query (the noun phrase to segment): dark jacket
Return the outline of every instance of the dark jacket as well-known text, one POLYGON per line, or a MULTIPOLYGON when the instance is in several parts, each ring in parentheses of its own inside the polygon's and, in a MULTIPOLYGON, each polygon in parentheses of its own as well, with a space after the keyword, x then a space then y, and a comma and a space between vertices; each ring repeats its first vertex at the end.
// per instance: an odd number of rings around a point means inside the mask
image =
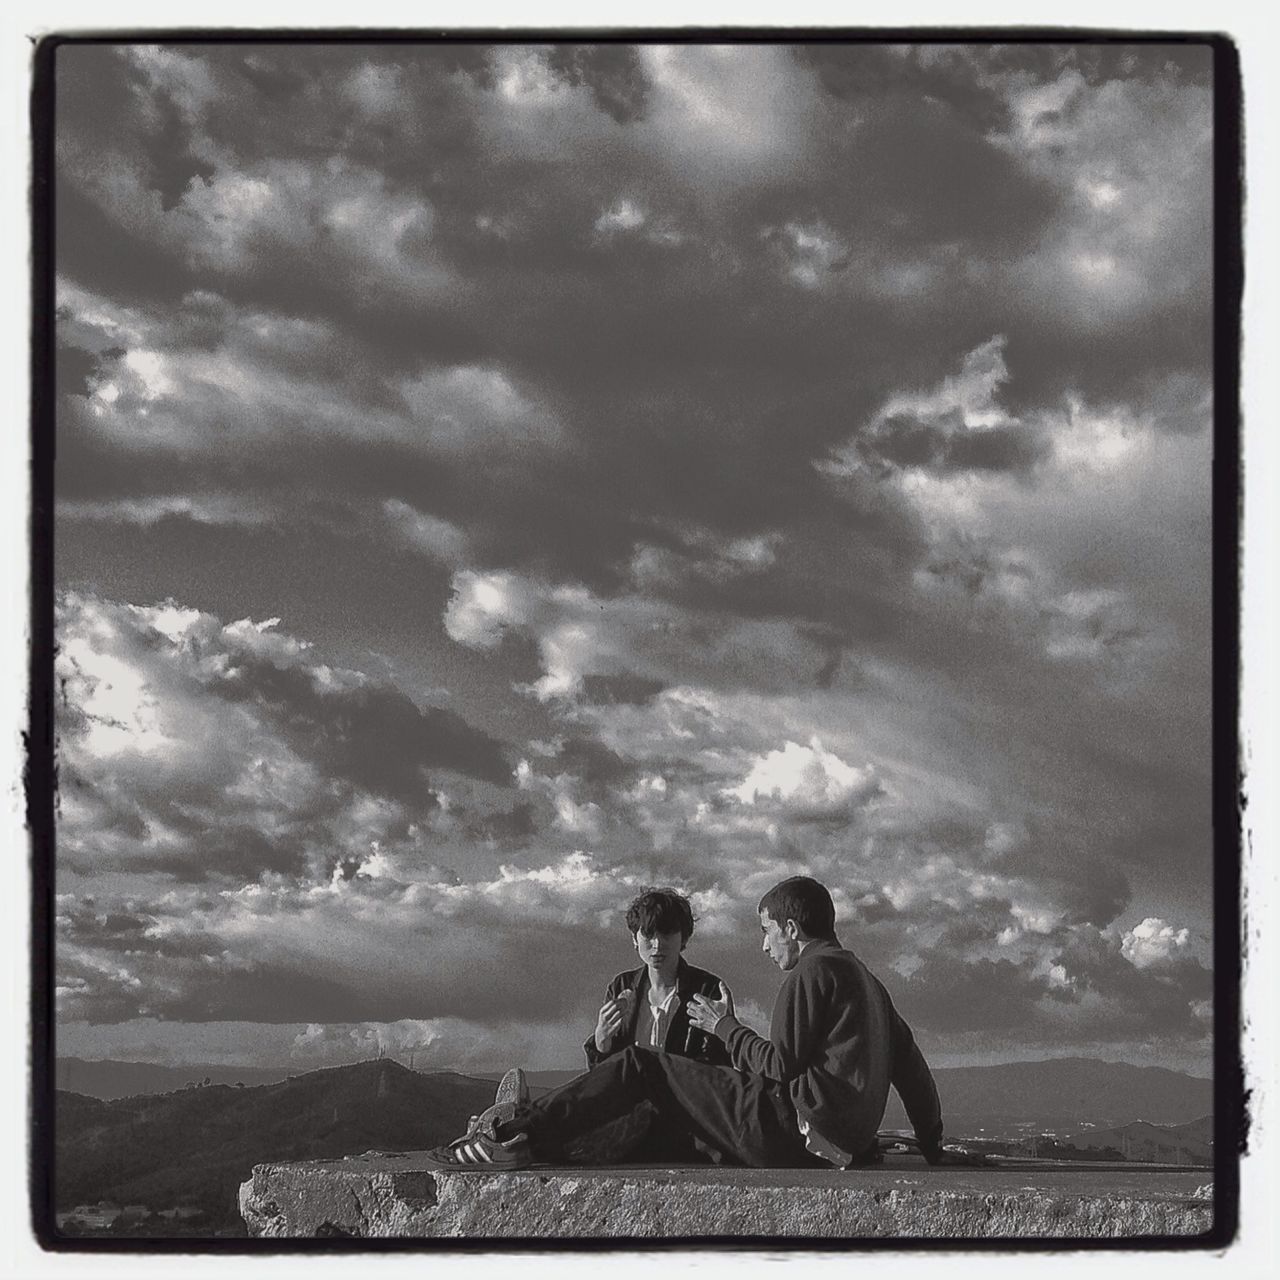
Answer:
POLYGON ((855 955, 834 941, 815 940, 805 947, 795 967, 785 974, 773 1011, 769 1040, 733 1020, 722 1031, 734 1068, 786 1083, 795 1109, 823 1138, 856 1156, 869 1150, 881 1122, 890 1085, 896 1089, 927 1155, 937 1151, 942 1133, 940 1106, 934 1080, 906 1022, 900 1017, 884 987, 855 955))
MULTIPOLYGON (((729 1065, 729 1054, 721 1041, 691 1025, 688 1016, 689 999, 696 993, 719 999, 721 979, 715 975, 691 965, 681 957, 677 973, 677 1006, 666 1033, 664 1049, 668 1052, 714 1065, 729 1065)), ((618 974, 608 985, 606 999, 614 998, 624 989, 629 988, 635 991, 628 1018, 605 1054, 595 1046, 594 1031, 587 1039, 584 1046, 589 1067, 635 1043, 636 1028, 642 1001, 647 1001, 650 984, 647 966, 618 974)))

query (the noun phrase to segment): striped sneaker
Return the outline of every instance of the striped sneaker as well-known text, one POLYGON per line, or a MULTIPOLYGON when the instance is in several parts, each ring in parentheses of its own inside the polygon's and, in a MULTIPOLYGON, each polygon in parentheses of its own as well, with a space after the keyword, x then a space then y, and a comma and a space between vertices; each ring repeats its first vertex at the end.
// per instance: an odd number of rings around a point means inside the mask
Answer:
MULTIPOLYGON (((529 1103, 530 1093, 525 1073, 521 1068, 516 1067, 507 1071, 499 1084, 495 1097, 494 1108, 510 1106, 512 1116, 517 1108, 529 1103)), ((510 1119, 510 1115, 504 1113, 501 1119, 510 1119)))
POLYGON ((527 1135, 522 1134, 503 1142, 474 1127, 469 1133, 449 1144, 426 1152, 427 1159, 437 1167, 460 1171, 474 1171, 479 1172, 524 1169, 533 1163, 532 1151, 527 1135))
POLYGON ((506 1072, 498 1087, 493 1104, 481 1113, 470 1117, 468 1133, 481 1132, 496 1139, 496 1129, 498 1125, 513 1119, 519 1110, 528 1104, 530 1096, 529 1089, 524 1071, 517 1067, 506 1072))

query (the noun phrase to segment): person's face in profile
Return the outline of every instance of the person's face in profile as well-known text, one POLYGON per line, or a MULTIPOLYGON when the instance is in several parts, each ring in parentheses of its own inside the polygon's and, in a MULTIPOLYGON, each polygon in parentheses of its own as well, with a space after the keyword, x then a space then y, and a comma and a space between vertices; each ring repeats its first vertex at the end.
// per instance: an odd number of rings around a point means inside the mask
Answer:
POLYGON ((801 949, 794 922, 788 921, 782 926, 772 919, 768 911, 759 911, 759 919, 763 937, 762 942, 762 950, 783 971, 791 970, 798 961, 801 949))

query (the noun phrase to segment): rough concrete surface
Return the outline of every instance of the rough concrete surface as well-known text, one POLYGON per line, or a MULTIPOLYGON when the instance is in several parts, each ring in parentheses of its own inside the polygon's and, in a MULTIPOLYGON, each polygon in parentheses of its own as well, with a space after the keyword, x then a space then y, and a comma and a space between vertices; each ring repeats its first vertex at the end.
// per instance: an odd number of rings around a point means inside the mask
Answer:
POLYGON ((1034 1160, 985 1170, 932 1168, 911 1157, 889 1157, 882 1167, 855 1171, 631 1168, 595 1169, 540 1169, 492 1174, 437 1172, 418 1153, 370 1154, 333 1161, 258 1165, 240 1190, 240 1209, 252 1235, 263 1237, 602 1238, 824 1237, 829 1238, 1101 1238, 1200 1235, 1213 1226, 1212 1186, 1206 1170, 1089 1164, 1060 1166, 1034 1160))

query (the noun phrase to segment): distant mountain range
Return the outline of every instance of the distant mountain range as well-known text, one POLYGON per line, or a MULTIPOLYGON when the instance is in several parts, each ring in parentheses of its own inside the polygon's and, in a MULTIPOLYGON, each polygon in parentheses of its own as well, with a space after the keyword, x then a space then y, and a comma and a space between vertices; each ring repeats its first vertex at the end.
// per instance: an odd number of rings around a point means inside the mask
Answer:
POLYGON ((84 1060, 73 1056, 57 1059, 54 1084, 57 1089, 105 1100, 148 1094, 164 1093, 203 1083, 250 1086, 275 1083, 305 1072, 297 1067, 260 1068, 195 1064, 173 1066, 127 1061, 105 1060, 84 1060))
MULTIPOLYGON (((985 1066, 934 1069, 945 1119, 959 1122, 976 1117, 995 1122, 1052 1122, 1067 1126, 1085 1123, 1112 1127, 1140 1120, 1159 1125, 1182 1124, 1203 1118, 1213 1111, 1213 1081, 1166 1069, 1082 1058, 1062 1058, 985 1066)), ((528 1072, 529 1083, 536 1087, 553 1088, 579 1074, 572 1071, 528 1072)), ((891 1095, 882 1128, 906 1128, 907 1120, 896 1095, 891 1095)), ((500 1073, 477 1073, 497 1081, 500 1073)), ((948 1123, 949 1132, 957 1131, 955 1124, 948 1123)))
MULTIPOLYGON (((936 1069, 934 1073, 946 1117, 980 1116, 1009 1121, 1054 1120, 1064 1124, 1079 1123, 1114 1126, 1140 1120, 1163 1125, 1187 1123, 1213 1112, 1213 1081, 1162 1068, 1137 1066, 1076 1057, 973 1067, 936 1069)), ((250 1086, 276 1083, 305 1074, 296 1067, 256 1068, 196 1064, 174 1067, 123 1061, 62 1058, 56 1068, 56 1088, 105 1100, 166 1092, 201 1083, 250 1086)), ((554 1088, 579 1074, 574 1070, 528 1072, 529 1081, 536 1088, 554 1088)), ((905 1117, 893 1098, 884 1125, 893 1129, 905 1124, 905 1117)), ((474 1072, 467 1079, 496 1081, 502 1073, 474 1072)))
MULTIPOLYGON (((186 1223, 188 1233, 220 1234, 241 1229, 235 1194, 256 1163, 340 1157, 370 1150, 416 1150, 447 1142, 464 1130, 469 1117, 493 1102, 494 1085, 489 1081, 448 1073, 422 1074, 386 1059, 301 1074, 277 1083, 239 1088, 221 1083, 108 1101, 61 1091, 55 1097, 55 1205, 59 1212, 108 1200, 118 1206, 143 1205, 153 1214, 184 1207, 201 1211, 186 1223)), ((156 1233, 173 1234, 173 1223, 155 1223, 156 1233)))
MULTIPOLYGON (((64 1215, 81 1205, 135 1206, 110 1231, 129 1234, 208 1235, 241 1232, 235 1192, 257 1163, 339 1157, 371 1150, 418 1150, 445 1142, 462 1132, 469 1118, 493 1101, 494 1080, 476 1076, 412 1071, 390 1058, 297 1074, 266 1084, 251 1084, 252 1070, 231 1071, 242 1083, 202 1083, 213 1071, 190 1066, 176 1070, 188 1087, 108 1100, 60 1090, 55 1099, 55 1208, 64 1215)), ((1174 1072, 1078 1058, 990 1067, 940 1070, 936 1073, 947 1117, 975 1114, 1073 1120, 1072 1145, 1116 1150, 1131 1159, 1196 1161, 1211 1151, 1211 1082, 1174 1072), (1189 1110, 1196 1122, 1177 1131, 1157 1128, 1151 1121, 1182 1122, 1189 1110)), ((101 1081, 116 1088, 124 1079, 159 1080, 144 1069, 135 1077, 120 1069, 144 1064, 79 1064, 71 1069, 103 1066, 101 1081)), ((535 1094, 572 1076, 573 1072, 532 1072, 535 1094)), ((900 1128, 891 1109, 883 1127, 900 1128)), ((964 1126, 950 1123, 949 1133, 959 1135, 964 1126)))
POLYGON ((1212 1164, 1214 1129, 1212 1116, 1207 1115, 1189 1123, 1173 1126, 1162 1126, 1139 1121, 1111 1129, 1092 1128, 1073 1133, 1066 1139, 1074 1147, 1089 1150, 1112 1150, 1129 1160, 1177 1164, 1190 1163, 1206 1165, 1212 1164))
MULTIPOLYGON (((958 1131, 956 1122, 972 1116, 998 1121, 1019 1121, 1116 1126, 1139 1120, 1162 1125, 1181 1124, 1200 1119, 1213 1111, 1213 1081, 1166 1069, 1071 1057, 985 1066, 936 1069, 934 1073, 949 1133, 958 1131)), ((895 1095, 886 1114, 884 1128, 897 1128, 907 1122, 895 1095)))

